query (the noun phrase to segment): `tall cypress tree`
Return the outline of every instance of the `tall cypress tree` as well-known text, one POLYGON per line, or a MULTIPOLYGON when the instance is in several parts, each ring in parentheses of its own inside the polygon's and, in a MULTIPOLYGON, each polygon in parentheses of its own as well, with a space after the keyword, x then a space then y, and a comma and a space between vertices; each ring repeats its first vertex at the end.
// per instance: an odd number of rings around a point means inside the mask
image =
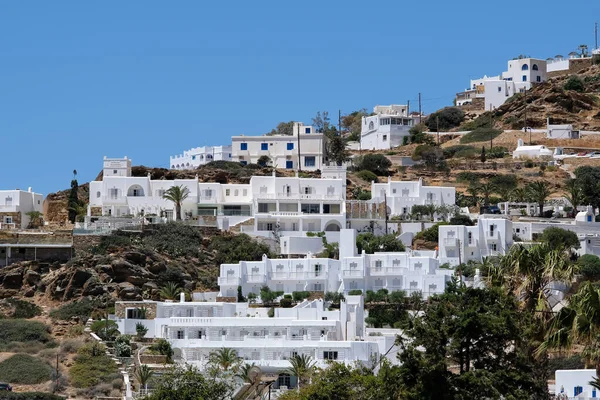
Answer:
POLYGON ((77 214, 77 208, 80 204, 78 196, 78 182, 76 178, 77 172, 75 169, 73 172, 73 178, 71 182, 71 188, 68 199, 68 218, 71 223, 74 224, 76 220, 77 214))

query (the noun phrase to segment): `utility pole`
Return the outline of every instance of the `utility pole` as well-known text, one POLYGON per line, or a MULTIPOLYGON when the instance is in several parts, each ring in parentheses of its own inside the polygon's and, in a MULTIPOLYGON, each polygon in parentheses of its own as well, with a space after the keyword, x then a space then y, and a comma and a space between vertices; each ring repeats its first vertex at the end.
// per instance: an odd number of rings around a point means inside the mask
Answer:
POLYGON ((387 193, 384 193, 384 203, 385 211, 384 209, 385 215, 385 233, 387 236, 388 232, 388 220, 387 203, 387 193))
POLYGON ((410 116, 410 100, 407 100, 407 111, 406 115, 409 116, 410 116))
POLYGON ((596 21, 595 26, 595 49, 598 49, 598 24, 596 21))
POLYGON ((418 94, 418 98, 419 116, 419 125, 422 121, 422 110, 421 97, 421 93, 418 94))
POLYGON ((338 110, 338 133, 339 131, 338 135, 342 135, 341 126, 341 110, 338 110))

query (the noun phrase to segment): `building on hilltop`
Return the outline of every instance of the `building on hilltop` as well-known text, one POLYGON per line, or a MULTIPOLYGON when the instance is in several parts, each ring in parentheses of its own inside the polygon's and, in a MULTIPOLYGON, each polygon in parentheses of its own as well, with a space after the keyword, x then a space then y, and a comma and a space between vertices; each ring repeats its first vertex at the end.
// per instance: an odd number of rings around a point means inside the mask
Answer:
POLYGON ((193 169, 213 161, 232 161, 232 145, 227 146, 205 146, 193 148, 183 152, 183 154, 172 156, 171 155, 169 164, 171 169, 176 169, 180 170, 193 169))
POLYGON ((471 80, 469 88, 464 91, 457 94, 455 100, 457 106, 467 106, 469 105, 482 110, 492 110, 497 108, 504 104, 509 98, 518 93, 522 93, 531 88, 533 84, 541 83, 547 81, 547 61, 533 58, 520 58, 507 61, 508 66, 507 70, 500 75, 471 80))
POLYGON ((30 222, 30 217, 26 214, 33 211, 42 213, 43 205, 43 195, 33 192, 30 187, 27 191, 17 189, 13 190, 0 190, 0 229, 23 229, 27 228, 30 222))
POLYGON ((356 231, 352 229, 342 229, 339 241, 339 260, 313 257, 310 253, 304 258, 286 259, 270 259, 265 256, 260 262, 241 261, 236 264, 221 264, 218 283, 220 288, 219 295, 223 297, 235 297, 239 286, 244 296, 250 293, 259 294, 262 287, 267 286, 273 290, 288 293, 296 291, 329 292, 339 292, 347 295, 351 290, 374 291, 385 289, 391 292, 401 290, 407 293, 419 292, 426 298, 434 294, 443 293, 452 271, 439 269, 437 260, 432 252, 379 252, 373 254, 356 254, 356 231))
POLYGON ((403 144, 403 138, 409 136, 409 129, 415 125, 415 117, 410 114, 407 105, 391 105, 387 106, 374 106, 374 115, 362 117, 360 145, 361 149, 366 150, 380 150, 389 149, 399 146, 403 144))
POLYGON ((312 126, 307 126, 299 122, 294 122, 292 135, 232 136, 232 161, 239 162, 244 165, 249 164, 256 164, 261 157, 265 156, 270 159, 270 165, 279 168, 302 170, 318 170, 323 167, 325 146, 324 135, 316 132, 312 126))

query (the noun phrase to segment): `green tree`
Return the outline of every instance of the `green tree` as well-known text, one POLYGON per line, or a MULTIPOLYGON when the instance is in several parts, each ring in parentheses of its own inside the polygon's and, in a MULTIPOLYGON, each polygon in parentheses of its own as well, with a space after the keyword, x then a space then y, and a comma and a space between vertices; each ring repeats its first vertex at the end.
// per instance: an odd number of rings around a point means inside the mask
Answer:
POLYGON ((578 76, 577 75, 573 75, 569 77, 564 85, 564 89, 567 90, 571 90, 579 92, 583 92, 585 89, 584 81, 578 76))
POLYGON ((426 125, 430 131, 437 131, 438 126, 440 130, 448 130, 459 126, 463 122, 465 115, 463 111, 459 108, 455 107, 447 107, 433 113, 427 118, 426 125))
POLYGON ((541 235, 540 240, 549 244, 549 247, 553 249, 567 249, 565 250, 578 249, 580 246, 580 242, 578 236, 572 231, 571 231, 556 227, 548 227, 550 228, 545 228, 541 235))
POLYGON ((523 188, 517 187, 512 190, 509 197, 511 201, 515 202, 520 203, 526 202, 528 199, 528 195, 527 190, 523 188))
POLYGON ((477 189, 481 194, 483 199, 483 203, 485 206, 489 205, 489 200, 491 196, 495 191, 496 193, 496 187, 493 183, 489 182, 485 182, 478 185, 477 189))
POLYGON ((539 210, 539 216, 543 216, 543 210, 544 204, 546 200, 553 192, 548 183, 544 181, 536 181, 528 184, 526 190, 530 199, 538 204, 539 210))
POLYGON ((267 286, 263 286, 260 290, 260 294, 261 300, 265 305, 269 305, 273 303, 275 299, 276 299, 284 293, 280 291, 273 291, 267 286))
POLYGON ((362 233, 357 236, 357 247, 359 254, 364 250, 368 254, 372 254, 376 252, 401 252, 406 250, 402 242, 396 239, 395 235, 392 234, 377 236, 372 233, 366 232, 368 233, 362 233))
POLYGON ((329 124, 330 120, 329 115, 327 111, 323 111, 322 113, 319 111, 316 116, 312 119, 312 124, 315 129, 317 133, 322 133, 329 128, 329 124))
POLYGON ((259 166, 264 167, 268 166, 271 162, 271 158, 269 156, 263 155, 258 158, 257 163, 259 166))
POLYGON ((527 314, 522 313, 515 298, 500 289, 478 289, 450 284, 444 294, 432 297, 410 327, 406 328, 397 340, 402 350, 398 357, 401 363, 396 382, 400 393, 396 398, 409 400, 424 399, 498 399, 502 398, 521 399, 548 399, 546 376, 530 354, 531 345, 525 332, 529 330, 530 322, 527 314))
POLYGON ((173 186, 166 190, 162 197, 165 199, 174 202, 175 208, 176 220, 181 220, 181 206, 184 201, 188 198, 190 193, 188 188, 182 185, 177 186, 173 186))
POLYGON ((416 125, 415 125, 409 129, 409 139, 410 143, 425 144, 433 144, 434 142, 430 135, 426 134, 425 131, 426 126, 421 123, 416 125))
POLYGON ((292 136, 293 134, 293 129, 294 121, 291 121, 287 122, 280 122, 275 129, 272 129, 268 134, 267 132, 267 136, 281 135, 292 136))
POLYGON ((573 208, 574 213, 577 214, 577 207, 583 203, 585 199, 585 194, 583 189, 580 184, 580 182, 576 179, 569 179, 565 186, 566 193, 565 197, 569 202, 573 208))
POLYGON ((463 214, 459 214, 452 217, 449 222, 449 225, 459 225, 470 226, 474 226, 474 223, 469 216, 463 214))
POLYGON ((136 337, 138 341, 141 341, 145 336, 148 331, 148 328, 143 324, 139 322, 137 323, 136 324, 136 337))
POLYGON ((77 214, 76 210, 80 205, 80 201, 78 195, 78 183, 76 179, 75 180, 76 172, 74 170, 74 177, 71 183, 71 188, 69 194, 67 207, 68 211, 68 219, 73 225, 76 221, 77 214))
POLYGON ((355 111, 347 115, 341 117, 341 124, 342 132, 349 135, 348 140, 359 141, 362 125, 362 117, 366 116, 368 115, 367 110, 363 108, 363 109, 355 111))
POLYGON ((38 211, 31 211, 24 214, 29 217, 30 221, 29 220, 28 228, 33 229, 37 228, 43 225, 44 221, 43 220, 43 213, 42 213, 38 211))
POLYGON ((176 300, 182 291, 182 290, 177 283, 169 281, 165 283, 163 287, 160 290, 160 297, 164 300, 176 300))
POLYGON ((357 170, 367 170, 372 172, 379 176, 383 176, 388 175, 389 169, 392 165, 391 161, 382 154, 368 154, 361 157, 357 160, 357 170))
POLYGON ((172 357, 174 353, 172 349, 171 344, 165 339, 161 338, 152 344, 149 348, 151 352, 166 356, 167 362, 170 363, 172 362, 172 357))
POLYGON ((589 254, 585 254, 578 258, 577 263, 578 268, 578 272, 582 275, 587 279, 596 280, 600 278, 600 258, 597 256, 589 254))
POLYGON ((290 358, 290 367, 285 371, 289 374, 295 376, 298 380, 297 387, 298 391, 303 384, 308 382, 315 371, 316 362, 310 359, 312 358, 304 354, 296 355, 290 358))
POLYGON ((327 155, 328 159, 336 163, 336 165, 340 166, 346 161, 350 160, 350 153, 347 149, 345 140, 337 132, 333 132, 326 135, 326 147, 327 155))
POLYGON ((238 368, 239 368, 242 361, 241 357, 238 356, 236 350, 229 348, 222 347, 224 348, 214 351, 209 354, 209 363, 217 367, 224 372, 228 372, 230 371, 237 372, 238 368))
POLYGON ((146 396, 143 400, 170 400, 174 399, 181 400, 228 400, 233 398, 233 388, 231 382, 225 379, 208 378, 203 374, 194 366, 186 365, 188 366, 175 366, 162 375, 158 380, 150 395, 146 396))
POLYGON ((482 163, 485 163, 486 161, 486 153, 485 146, 482 146, 481 154, 480 155, 480 159, 482 163))
POLYGON ((595 208, 600 207, 600 167, 588 166, 582 166, 575 169, 574 173, 578 182, 584 193, 584 200, 583 204, 591 205, 595 208))
POLYGON ((151 379, 154 375, 154 373, 145 363, 136 367, 135 370, 134 376, 138 383, 140 387, 145 389, 143 390, 147 390, 147 386, 151 379))

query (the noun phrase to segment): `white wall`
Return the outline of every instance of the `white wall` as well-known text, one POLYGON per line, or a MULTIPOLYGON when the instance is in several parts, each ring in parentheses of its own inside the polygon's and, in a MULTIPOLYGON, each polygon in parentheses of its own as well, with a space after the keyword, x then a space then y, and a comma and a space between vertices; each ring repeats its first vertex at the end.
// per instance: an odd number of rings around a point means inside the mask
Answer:
MULTIPOLYGON (((568 398, 574 397, 574 389, 579 386, 583 388, 583 393, 581 394, 590 398, 593 396, 593 388, 589 385, 589 381, 596 377, 596 371, 592 369, 581 369, 577 370, 557 370, 555 373, 556 388, 555 390, 557 395, 563 390, 570 397, 568 398)), ((600 394, 597 390, 594 397, 598 397, 600 394)))
POLYGON ((185 151, 181 154, 170 157, 169 165, 171 169, 193 169, 210 162, 222 160, 227 161, 231 161, 232 154, 232 148, 231 144, 226 146, 206 146, 198 147, 185 151))

